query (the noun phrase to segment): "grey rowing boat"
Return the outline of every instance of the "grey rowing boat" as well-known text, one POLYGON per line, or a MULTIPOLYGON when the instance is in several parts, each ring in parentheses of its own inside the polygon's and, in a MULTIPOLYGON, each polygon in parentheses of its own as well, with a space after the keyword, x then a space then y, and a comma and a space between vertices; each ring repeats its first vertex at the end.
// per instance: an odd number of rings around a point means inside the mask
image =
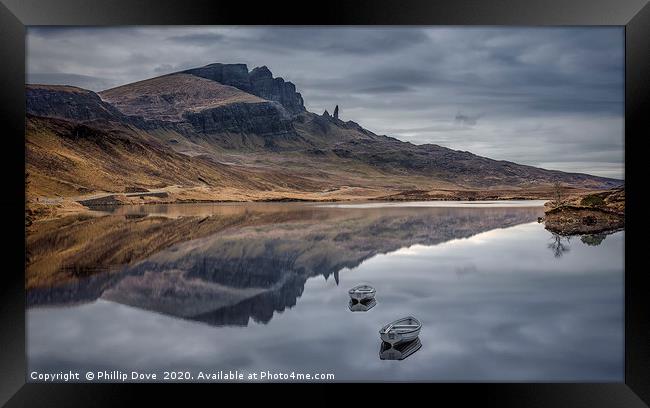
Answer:
POLYGON ((361 284, 351 288, 348 292, 350 296, 353 300, 360 301, 371 299, 375 297, 376 291, 373 287, 365 284, 361 284))
POLYGON ((422 326, 419 320, 411 316, 409 316, 394 321, 384 326, 379 332, 382 341, 394 345, 399 343, 411 341, 418 337, 422 326))

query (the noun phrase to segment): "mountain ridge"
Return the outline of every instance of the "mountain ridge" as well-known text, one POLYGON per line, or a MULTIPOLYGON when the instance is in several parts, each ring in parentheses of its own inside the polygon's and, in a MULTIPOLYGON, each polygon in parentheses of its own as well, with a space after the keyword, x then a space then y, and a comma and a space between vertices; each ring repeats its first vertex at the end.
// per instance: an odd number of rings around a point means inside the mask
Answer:
POLYGON ((249 72, 246 64, 231 64, 213 63, 205 66, 186 70, 180 72, 198 76, 224 84, 233 86, 244 91, 271 101, 279 102, 283 106, 290 112, 295 113, 305 111, 304 102, 300 93, 296 92, 296 87, 292 82, 288 82, 280 77, 274 77, 270 70, 265 66, 257 67, 249 72))

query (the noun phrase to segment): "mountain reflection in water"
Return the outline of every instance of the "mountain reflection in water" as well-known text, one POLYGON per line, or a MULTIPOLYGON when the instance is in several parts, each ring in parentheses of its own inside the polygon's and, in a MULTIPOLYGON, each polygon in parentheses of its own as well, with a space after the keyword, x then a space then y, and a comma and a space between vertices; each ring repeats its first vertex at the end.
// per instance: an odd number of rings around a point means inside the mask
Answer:
MULTIPOLYGON (((218 326, 225 325, 246 326, 250 320, 265 323, 270 321, 275 313, 294 306, 302 294, 307 279, 320 275, 337 279, 340 270, 354 268, 371 257, 416 245, 434 245, 491 230, 530 222, 540 215, 541 208, 387 208, 343 209, 302 205, 246 205, 240 206, 168 206, 145 206, 134 209, 118 208, 109 217, 126 216, 122 223, 125 236, 132 230, 132 223, 140 221, 149 211, 155 216, 165 216, 174 221, 181 217, 251 220, 256 217, 265 221, 251 225, 234 225, 217 233, 175 244, 117 272, 101 274, 62 285, 30 290, 27 297, 31 305, 72 304, 101 298, 131 306, 218 326)), ((179 222, 169 222, 169 228, 176 228, 179 222)), ((164 231, 164 222, 160 227, 164 231)))
POLYGON ((210 371, 217 367, 224 370, 335 373, 337 381, 361 380, 440 381, 622 381, 624 369, 623 256, 624 230, 607 236, 555 237, 536 221, 543 207, 418 208, 412 207, 336 208, 287 203, 268 205, 234 205, 122 208, 92 219, 59 222, 67 226, 51 236, 45 229, 32 239, 32 258, 37 272, 45 255, 52 261, 50 272, 106 268, 108 272, 100 272, 51 285, 37 285, 28 291, 27 332, 27 360, 30 371, 101 370, 113 369, 158 372, 180 369, 210 371), (382 350, 377 331, 389 321, 413 314, 422 322, 421 347, 382 350), (350 310, 348 288, 364 282, 377 289, 377 302, 368 312, 350 310), (81 244, 85 252, 71 254, 81 244))

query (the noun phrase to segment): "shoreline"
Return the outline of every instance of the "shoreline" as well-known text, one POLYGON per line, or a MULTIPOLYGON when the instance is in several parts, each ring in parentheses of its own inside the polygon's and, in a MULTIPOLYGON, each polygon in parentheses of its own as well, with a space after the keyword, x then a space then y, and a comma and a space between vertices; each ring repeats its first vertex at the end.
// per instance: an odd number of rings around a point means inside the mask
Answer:
POLYGON ((372 196, 357 195, 333 197, 293 196, 288 195, 260 197, 219 199, 215 198, 184 198, 167 191, 146 191, 123 193, 101 193, 85 197, 53 198, 40 197, 36 200, 29 200, 26 205, 26 226, 30 226, 74 215, 94 215, 108 208, 117 207, 165 205, 214 204, 252 204, 309 203, 314 204, 337 203, 369 203, 450 202, 521 201, 544 201, 544 216, 537 220, 544 223, 547 230, 563 235, 599 233, 611 231, 624 227, 624 215, 619 209, 624 207, 624 189, 590 191, 578 190, 569 190, 570 196, 559 206, 555 205, 547 190, 455 190, 412 190, 391 194, 380 194, 372 196), (615 209, 609 208, 605 201, 608 197, 617 195, 618 205, 615 209), (589 200, 599 205, 594 205, 589 200))
POLYGON ((150 200, 139 202, 122 201, 113 199, 109 201, 103 199, 117 197, 117 193, 100 199, 80 200, 71 200, 63 199, 57 203, 33 201, 26 203, 26 221, 27 225, 55 220, 63 217, 86 214, 90 214, 114 207, 128 207, 162 205, 222 204, 270 204, 293 203, 318 204, 335 203, 375 203, 384 202, 388 203, 409 202, 474 202, 497 201, 533 201, 537 200, 548 202, 549 198, 525 197, 492 197, 479 199, 462 197, 431 197, 427 198, 391 199, 384 197, 373 197, 312 199, 288 197, 266 198, 247 200, 225 199, 181 199, 160 201, 156 200, 150 200), (98 203, 88 204, 88 201, 94 201, 98 203))
POLYGON ((564 236, 573 235, 608 233, 624 229, 625 225, 625 189, 614 189, 608 191, 578 196, 556 205, 553 201, 547 203, 543 221, 547 230, 564 236))
POLYGON ((265 203, 291 203, 295 202, 312 203, 345 202, 357 202, 361 203, 368 202, 425 202, 429 201, 434 202, 466 202, 505 201, 534 201, 536 200, 548 202, 549 199, 526 197, 505 197, 485 199, 445 198, 413 199, 387 199, 383 197, 357 199, 351 198, 347 199, 341 198, 321 199, 323 200, 312 199, 288 198, 272 198, 266 199, 244 200, 186 200, 164 201, 153 201, 138 203, 120 202, 101 204, 93 204, 87 205, 82 203, 83 200, 75 201, 85 207, 135 206, 146 205, 196 204, 215 204, 232 203, 236 204, 265 203))

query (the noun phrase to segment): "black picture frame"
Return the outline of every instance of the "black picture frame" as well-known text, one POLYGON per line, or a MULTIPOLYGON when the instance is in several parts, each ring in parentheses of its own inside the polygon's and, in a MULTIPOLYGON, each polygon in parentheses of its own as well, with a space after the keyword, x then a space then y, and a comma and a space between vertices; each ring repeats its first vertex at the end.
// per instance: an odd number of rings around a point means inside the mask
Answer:
MULTIPOLYGON (((25 26, 37 25, 370 25, 609 25, 625 26, 626 77, 625 94, 625 184, 627 192, 625 258, 625 383, 575 384, 429 384, 426 393, 442 401, 451 397, 455 404, 471 401, 505 407, 643 407, 650 403, 650 328, 646 296, 650 291, 647 267, 637 267, 644 241, 641 235, 646 222, 642 214, 645 140, 648 136, 650 105, 650 6, 647 0, 498 0, 494 1, 448 0, 444 1, 400 0, 329 1, 325 3, 260 2, 255 4, 231 1, 117 0, 99 2, 79 0, 0 0, 0 116, 3 155, 0 164, 5 180, 5 192, 0 198, 0 207, 6 215, 3 227, 5 231, 4 259, 9 261, 4 268, 0 290, 0 403, 9 406, 118 406, 131 401, 133 391, 151 393, 151 386, 108 384, 44 384, 26 383, 24 259, 25 245, 24 205, 25 47, 25 26)), ((174 387, 156 388, 157 397, 179 393, 174 387)))

